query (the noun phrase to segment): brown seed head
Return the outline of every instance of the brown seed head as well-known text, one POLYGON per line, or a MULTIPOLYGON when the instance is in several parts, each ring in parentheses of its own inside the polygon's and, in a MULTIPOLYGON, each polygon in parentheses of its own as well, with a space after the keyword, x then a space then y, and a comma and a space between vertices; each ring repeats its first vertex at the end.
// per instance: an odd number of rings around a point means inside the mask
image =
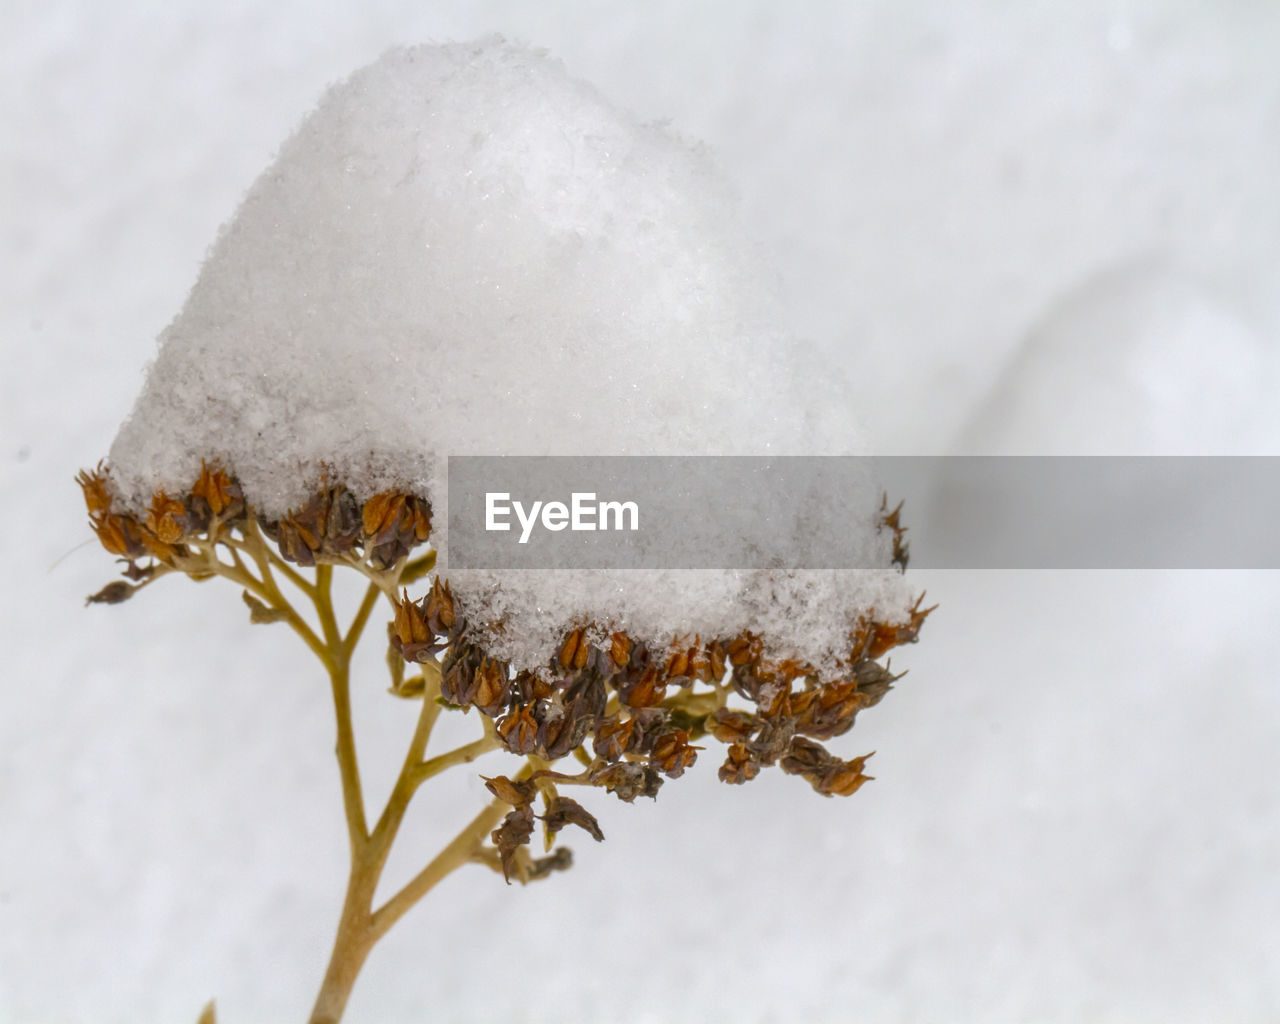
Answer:
POLYGON ((495 659, 483 657, 475 673, 471 701, 482 712, 491 718, 501 714, 507 705, 510 693, 509 672, 506 664, 495 659))
POLYGON ((629 662, 633 644, 627 635, 621 632, 615 632, 611 634, 610 657, 616 667, 625 668, 629 662))
POLYGON ((394 616, 393 627, 395 635, 403 647, 413 644, 429 643, 434 638, 419 605, 412 601, 405 588, 401 599, 394 601, 394 616))
POLYGON ((644 670, 639 679, 633 686, 620 688, 620 696, 627 705, 637 708, 652 707, 661 703, 666 694, 666 683, 660 680, 657 666, 649 665, 644 670))
POLYGON ((109 553, 131 559, 140 558, 148 552, 143 542, 145 536, 133 518, 109 514, 99 520, 91 524, 101 544, 109 553))
POLYGON ((761 637, 745 632, 729 643, 726 653, 731 664, 736 667, 748 664, 755 664, 759 662, 763 648, 761 637))
POLYGON ((561 647, 558 658, 560 666, 566 670, 579 670, 586 666, 589 653, 589 644, 586 639, 584 629, 578 628, 569 633, 561 647))
POLYGON ((739 742, 731 745, 728 749, 726 759, 720 768, 718 774, 720 781, 730 784, 742 784, 756 777, 760 770, 760 765, 753 757, 744 743, 739 742))
POLYGON ((81 486, 83 495, 91 520, 97 521, 107 516, 110 511, 112 500, 106 484, 106 472, 101 461, 93 471, 81 470, 76 477, 76 482, 81 486))
POLYGON ((592 784, 603 787, 625 802, 631 803, 638 796, 656 797, 657 792, 662 783, 662 779, 654 769, 646 765, 632 762, 620 762, 595 769, 589 778, 592 784))
POLYGON ((456 624, 456 611, 449 585, 436 578, 425 602, 425 617, 432 630, 438 635, 448 634, 456 624))
POLYGON ((237 486, 232 481, 226 472, 219 466, 210 467, 203 459, 201 473, 191 492, 193 496, 205 500, 213 516, 219 516, 236 502, 240 500, 237 486))
POLYGON ((496 728, 499 737, 510 752, 522 755, 536 753, 538 736, 538 723, 533 713, 534 704, 524 704, 514 708, 497 721, 496 728))
POLYGON ((755 730, 758 724, 756 717, 748 712, 730 710, 726 708, 718 708, 707 720, 707 728, 716 739, 727 744, 739 743, 749 738, 755 730))
POLYGON ((659 735, 654 741, 650 756, 650 764, 657 770, 671 778, 676 778, 695 763, 698 748, 690 745, 687 731, 683 729, 673 729, 659 735))
POLYGON ((398 524, 405 500, 404 496, 391 492, 383 492, 373 496, 365 502, 362 508, 362 524, 363 532, 366 537, 378 538, 386 532, 393 532, 398 524))
POLYGON ((156 492, 146 518, 146 527, 162 544, 171 545, 177 543, 184 534, 184 525, 182 521, 186 511, 182 502, 168 497, 163 490, 156 492))

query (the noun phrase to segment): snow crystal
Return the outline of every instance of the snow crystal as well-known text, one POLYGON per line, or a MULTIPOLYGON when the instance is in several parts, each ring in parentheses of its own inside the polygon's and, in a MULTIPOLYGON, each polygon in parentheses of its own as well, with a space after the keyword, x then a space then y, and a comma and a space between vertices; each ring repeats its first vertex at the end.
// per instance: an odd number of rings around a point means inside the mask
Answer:
MULTIPOLYGON (((184 492, 204 459, 217 459, 240 479, 250 503, 272 518, 302 503, 322 480, 343 480, 360 498, 391 487, 422 494, 444 508, 446 457, 464 454, 835 454, 858 450, 839 388, 795 357, 731 197, 705 151, 660 125, 643 124, 612 107, 546 55, 492 37, 469 44, 395 49, 332 88, 286 143, 220 234, 181 313, 164 332, 143 392, 110 451, 111 480, 121 501, 138 510, 158 487, 184 492)), ((707 636, 759 629, 783 652, 822 661, 837 651, 854 615, 900 618, 909 598, 895 571, 859 573, 451 574, 456 593, 474 622, 504 621, 500 652, 519 664, 538 664, 566 622, 596 620, 653 640, 695 630, 707 636)), ((876 518, 871 497, 851 529, 867 532, 876 518)), ((440 513, 435 542, 448 550, 440 513)))

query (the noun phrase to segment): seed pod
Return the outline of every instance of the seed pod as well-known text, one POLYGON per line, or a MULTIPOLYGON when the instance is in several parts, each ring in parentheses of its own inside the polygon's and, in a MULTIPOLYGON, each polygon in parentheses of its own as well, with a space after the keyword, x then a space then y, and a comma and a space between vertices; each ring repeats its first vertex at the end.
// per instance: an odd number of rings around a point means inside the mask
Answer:
POLYGON ((469 695, 470 701, 483 713, 492 719, 502 713, 507 707, 510 692, 509 671, 506 664, 495 659, 483 658, 475 672, 473 689, 469 695))
POLYGON ((106 484, 106 474, 103 462, 99 462, 97 467, 92 471, 80 470, 75 479, 81 488, 88 512, 92 521, 106 517, 110 513, 112 499, 106 484))
POLYGON ((742 784, 756 777, 761 769, 759 763, 753 759, 746 745, 742 743, 734 743, 729 748, 725 761, 719 770, 718 774, 720 781, 730 784, 742 784))
POLYGON ((573 714, 573 707, 565 708, 561 706, 557 715, 545 715, 538 727, 537 746, 541 751, 541 755, 553 760, 567 755, 582 743, 591 725, 591 719, 587 716, 573 714))
POLYGON ((384 542, 396 533, 405 500, 404 496, 393 492, 381 492, 368 499, 361 508, 362 529, 366 538, 372 538, 375 544, 384 542))
POLYGON ((624 632, 613 632, 610 639, 610 657, 616 667, 621 668, 626 667, 630 659, 633 644, 624 632))
POLYGON ((210 515, 231 519, 243 513, 244 508, 243 495, 239 487, 220 466, 215 465, 211 467, 202 459, 200 476, 192 488, 191 493, 193 500, 192 504, 198 507, 202 504, 206 506, 210 515))
POLYGON ((621 700, 629 706, 637 708, 653 707, 661 703, 665 696, 666 682, 660 679, 657 667, 650 664, 644 669, 639 678, 629 685, 619 682, 618 690, 621 700))
POLYGON ((610 762, 618 761, 626 754, 638 750, 642 734, 634 717, 622 719, 618 714, 597 722, 593 742, 593 748, 596 756, 610 762))
POLYGON ((795 730, 794 722, 786 718, 762 720, 755 738, 747 743, 753 759, 762 766, 772 765, 787 752, 792 742, 795 730))
POLYGON ((158 539, 167 544, 173 544, 180 540, 184 532, 185 507, 183 503, 167 496, 164 490, 156 491, 145 521, 146 528, 158 539))
POLYGON ((532 803, 538 792, 536 784, 530 779, 513 780, 505 776, 499 776, 491 778, 481 776, 490 792, 500 799, 516 808, 524 807, 532 803))
POLYGON ((470 706, 474 697, 476 673, 481 657, 476 650, 468 645, 459 644, 450 648, 446 654, 442 668, 441 693, 442 698, 449 703, 465 708, 470 706))
POLYGON ((726 708, 719 708, 707 718, 707 728, 717 740, 728 744, 741 742, 749 738, 758 726, 758 721, 755 716, 747 712, 730 710, 726 708))
POLYGON ((99 591, 85 599, 86 605, 96 603, 117 604, 129 599, 137 588, 121 580, 117 580, 107 585, 99 591))
POLYGON ((687 731, 683 729, 672 729, 659 734, 654 740, 650 754, 650 763, 654 769, 671 778, 676 778, 695 763, 698 749, 689 744, 687 731))
POLYGON ((410 510, 412 518, 413 538, 418 543, 425 543, 429 538, 431 530, 431 511, 430 504, 424 500, 414 497, 410 497, 410 510))
POLYGON ((575 670, 582 669, 586 665, 590 646, 585 637, 585 632, 581 627, 569 633, 563 643, 559 652, 558 659, 560 667, 566 670, 575 670))
POLYGON ((130 559, 141 558, 149 552, 144 543, 145 534, 134 520, 129 517, 110 514, 91 524, 102 546, 110 553, 130 559))
POLYGON ((708 646, 707 651, 711 677, 709 681, 720 681, 724 678, 726 663, 726 655, 723 647, 719 641, 715 641, 708 646))
POLYGON ((685 676, 689 673, 690 659, 690 650, 679 650, 674 652, 668 657, 666 665, 666 675, 674 680, 685 676))
POLYGON ((496 722, 496 730, 505 747, 511 752, 520 755, 528 755, 536 752, 538 744, 538 732, 539 724, 534 717, 532 704, 524 704, 514 708, 496 722))
POLYGON ((761 638, 749 632, 745 632, 729 643, 726 651, 730 664, 736 667, 759 662, 763 647, 761 638))
POLYGON ((797 732, 819 739, 829 739, 843 734, 853 726, 857 712, 866 705, 867 701, 856 680, 848 680, 819 687, 793 696, 792 708, 797 732))
POLYGON ((565 705, 573 708, 573 713, 577 716, 585 716, 593 720, 604 714, 608 698, 604 678, 589 667, 567 678, 563 698, 565 705))
POLYGON ((389 491, 377 494, 368 499, 360 509, 361 527, 366 554, 376 566, 385 567, 392 565, 407 555, 416 544, 424 542, 430 535, 430 519, 429 504, 415 496, 389 491))
POLYGON ((871 707, 878 703, 892 687, 893 683, 900 677, 874 661, 865 658, 854 666, 854 680, 863 707, 871 707))
POLYGON ((782 770, 790 774, 801 774, 824 771, 837 760, 819 744, 808 739, 797 736, 792 739, 786 754, 781 763, 782 770))
POLYGON ((327 553, 343 553, 353 550, 359 541, 361 524, 360 507, 353 494, 343 486, 328 491, 325 497, 324 538, 323 550, 327 553))
POLYGON ((811 780, 814 789, 822 795, 833 796, 850 796, 866 782, 874 778, 863 774, 862 769, 869 754, 833 766, 816 781, 811 780))
POLYGON ((590 781, 595 785, 601 786, 625 802, 631 803, 638 796, 655 797, 662 783, 661 777, 649 766, 632 762, 620 762, 599 768, 591 774, 590 781))
POLYGON ((448 582, 442 583, 437 577, 426 597, 424 611, 425 618, 432 632, 438 635, 446 635, 454 628, 457 619, 454 601, 448 582))

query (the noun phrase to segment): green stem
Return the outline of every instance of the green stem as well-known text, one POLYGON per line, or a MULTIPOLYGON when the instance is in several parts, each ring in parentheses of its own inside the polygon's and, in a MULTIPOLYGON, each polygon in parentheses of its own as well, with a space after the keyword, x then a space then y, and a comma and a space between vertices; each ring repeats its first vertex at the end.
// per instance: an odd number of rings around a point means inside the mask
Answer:
POLYGON ((452 767, 471 762, 484 755, 499 748, 501 744, 493 730, 489 719, 485 719, 486 735, 482 738, 434 757, 416 766, 408 776, 408 780, 415 789, 428 779, 452 767))
POLYGON ((281 613, 288 624, 322 663, 328 665, 329 655, 327 647, 283 595, 271 576, 269 566, 259 562, 260 569, 266 573, 262 579, 253 576, 238 558, 230 565, 219 559, 214 548, 202 548, 198 559, 174 559, 174 568, 190 575, 209 573, 219 575, 230 580, 251 593, 269 607, 281 613))
MULTIPOLYGON (((373 913, 370 924, 375 941, 383 935, 444 877, 473 858, 479 851, 488 835, 510 810, 509 804, 495 798, 424 868, 373 913)), ((531 772, 527 766, 519 773, 518 778, 527 778, 531 772)))
POLYGON ((349 658, 362 634, 371 613, 382 591, 377 583, 371 582, 367 587, 365 595, 345 638, 342 645, 349 658))
POLYGON ((325 640, 326 654, 324 660, 329 670, 337 728, 336 754, 339 764, 345 812, 353 861, 358 860, 368 840, 367 826, 351 711, 349 665, 349 653, 337 627, 331 600, 332 565, 317 565, 315 603, 325 640))

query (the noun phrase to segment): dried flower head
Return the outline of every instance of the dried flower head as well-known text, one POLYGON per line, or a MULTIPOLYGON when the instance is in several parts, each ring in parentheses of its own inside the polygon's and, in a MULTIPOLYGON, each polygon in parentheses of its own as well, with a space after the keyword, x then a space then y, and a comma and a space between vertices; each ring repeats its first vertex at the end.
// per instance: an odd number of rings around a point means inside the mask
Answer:
MULTIPOLYGON (((603 832, 587 805, 560 792, 567 785, 600 790, 626 803, 656 797, 662 785, 694 767, 709 740, 726 745, 718 778, 732 785, 747 783, 772 766, 800 777, 822 796, 850 796, 870 779, 863 771, 869 753, 845 760, 822 745, 851 731, 859 713, 877 704, 899 678, 879 659, 899 645, 914 642, 931 609, 918 599, 905 617, 883 621, 869 614, 854 622, 837 672, 824 675, 803 659, 770 660, 763 637, 748 630, 708 638, 689 632, 660 645, 640 639, 608 622, 582 621, 565 630, 541 670, 513 667, 493 650, 491 623, 474 629, 448 581, 435 576, 417 600, 405 584, 432 571, 434 552, 409 562, 413 549, 430 541, 430 505, 419 496, 386 490, 361 501, 341 483, 322 486, 303 505, 273 520, 254 513, 233 476, 216 463, 206 463, 185 493, 157 492, 141 516, 116 506, 104 466, 78 474, 92 528, 105 548, 125 561, 124 576, 88 599, 93 603, 119 603, 168 572, 228 576, 237 582, 254 624, 289 623, 333 668, 349 659, 352 645, 379 594, 386 594, 392 610, 386 629, 392 694, 421 702, 427 727, 442 707, 475 711, 484 724, 483 739, 433 760, 408 762, 396 793, 412 793, 415 781, 496 748, 525 759, 521 771, 482 778, 495 803, 477 821, 485 826, 457 856, 499 869, 507 881, 531 882, 570 867, 573 855, 556 843, 569 825, 602 842, 603 832), (348 565, 370 578, 369 595, 346 638, 334 627, 323 574, 333 565, 348 565), (311 632, 270 580, 276 570, 316 600, 324 637, 311 632), (539 818, 547 855, 533 857, 529 846, 539 818), (311 583, 294 567, 317 567, 311 583), (419 666, 420 672, 406 679, 406 666, 419 666), (574 773, 554 766, 577 763, 574 773)), ((894 560, 906 566, 898 509, 882 509, 885 528, 894 531, 894 560)), ((353 833, 354 844, 372 842, 375 833, 353 833)))

